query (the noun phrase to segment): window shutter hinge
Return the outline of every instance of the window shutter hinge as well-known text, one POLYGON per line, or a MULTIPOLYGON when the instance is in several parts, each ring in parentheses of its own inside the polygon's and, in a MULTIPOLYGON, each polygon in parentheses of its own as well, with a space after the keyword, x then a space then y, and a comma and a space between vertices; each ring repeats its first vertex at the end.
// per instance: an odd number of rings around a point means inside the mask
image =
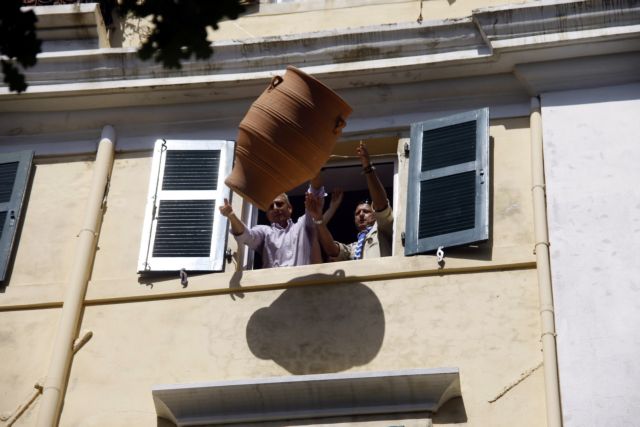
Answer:
POLYGON ((410 146, 408 142, 405 142, 404 145, 404 154, 405 158, 409 158, 410 152, 410 146))
POLYGON ((437 257, 437 262, 440 269, 444 268, 445 263, 444 256, 445 258, 444 250, 444 246, 439 246, 437 249, 436 255, 437 257))
POLYGON ((401 232, 401 242, 403 247, 405 247, 406 237, 406 236, 405 232, 401 232))
POLYGON ((155 195, 153 198, 153 204, 151 218, 153 220, 157 220, 156 213, 157 215, 157 207, 156 200, 157 202, 155 195))
POLYGON ((179 273, 180 281, 181 279, 181 284, 183 288, 186 288, 188 284, 188 276, 186 270, 183 268, 182 268, 179 273))

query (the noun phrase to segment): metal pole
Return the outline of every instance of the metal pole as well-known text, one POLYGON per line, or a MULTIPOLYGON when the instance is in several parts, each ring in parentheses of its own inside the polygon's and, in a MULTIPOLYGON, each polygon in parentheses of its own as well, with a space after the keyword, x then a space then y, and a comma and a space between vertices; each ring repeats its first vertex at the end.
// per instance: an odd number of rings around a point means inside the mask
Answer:
POLYGON ((543 355, 547 417, 547 427, 562 427, 562 417, 559 387, 554 310, 551 277, 548 230, 546 210, 546 199, 544 169, 541 112, 540 102, 539 98, 535 97, 531 101, 530 126, 531 138, 532 170, 532 188, 534 216, 535 250, 537 267, 539 290, 541 325, 542 330, 541 337, 543 355))
POLYGON ((49 427, 57 425, 64 396, 68 374, 73 354, 73 347, 80 322, 80 317, 87 288, 90 271, 94 257, 98 234, 103 212, 104 197, 113 163, 115 139, 115 132, 112 126, 104 126, 102 136, 97 151, 93 179, 87 203, 83 225, 79 233, 76 254, 63 304, 61 316, 48 373, 44 384, 37 425, 41 427, 49 427))

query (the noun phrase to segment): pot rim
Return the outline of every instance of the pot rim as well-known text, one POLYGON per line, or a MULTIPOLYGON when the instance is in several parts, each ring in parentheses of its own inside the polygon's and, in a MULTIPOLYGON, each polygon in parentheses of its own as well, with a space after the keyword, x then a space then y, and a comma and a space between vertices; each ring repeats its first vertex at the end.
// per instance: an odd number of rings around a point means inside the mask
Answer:
POLYGON ((348 109, 345 113, 345 117, 342 118, 345 119, 353 112, 353 108, 341 97, 333 90, 327 86, 319 80, 296 67, 289 64, 286 68, 287 71, 291 71, 297 74, 301 77, 306 80, 310 80, 326 90, 348 109))

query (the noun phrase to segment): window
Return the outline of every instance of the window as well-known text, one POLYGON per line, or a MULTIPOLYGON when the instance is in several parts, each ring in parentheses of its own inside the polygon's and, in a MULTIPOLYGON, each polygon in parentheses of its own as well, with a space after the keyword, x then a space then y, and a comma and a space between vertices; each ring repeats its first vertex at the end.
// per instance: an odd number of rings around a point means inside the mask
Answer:
POLYGON ((0 282, 4 282, 7 277, 7 273, 18 228, 21 212, 32 165, 33 155, 33 150, 13 153, 3 154, 0 155, 0 282))
MULTIPOLYGON (((407 256, 435 251, 440 246, 447 248, 480 242, 489 239, 489 108, 485 108, 426 121, 411 125, 410 154, 405 162, 404 140, 391 137, 366 140, 372 154, 372 159, 394 209, 393 254, 407 256)), ((340 209, 328 226, 335 240, 346 243, 354 242, 356 233, 353 223, 353 209, 357 201, 368 197, 366 181, 360 173, 361 167, 353 155, 356 141, 343 141, 337 145, 333 158, 323 172, 324 183, 329 194, 337 186, 346 187, 345 199, 340 209), (335 160, 351 156, 352 160, 335 160)), ((289 192, 294 209, 292 217, 296 218, 303 213, 303 193, 306 189, 306 184, 289 192)), ((266 218, 262 214, 251 216, 259 223, 266 223, 266 218)), ((253 268, 260 268, 258 256, 253 268)), ((244 267, 252 266, 250 261, 244 267)))
POLYGON ((227 235, 226 230, 227 222, 220 214, 217 208, 224 198, 229 198, 230 191, 223 183, 224 178, 230 173, 232 165, 234 141, 157 140, 155 145, 152 163, 148 198, 139 257, 138 271, 177 271, 183 269, 191 271, 222 271, 224 267, 224 254, 227 235))
MULTIPOLYGON (((410 154, 407 168, 403 155, 397 156, 397 137, 385 137, 367 141, 377 173, 392 205, 400 214, 394 225, 394 255, 402 252, 402 246, 395 230, 405 229, 404 254, 411 255, 487 240, 489 235, 489 116, 487 108, 417 123, 411 125, 410 154), (406 190, 399 181, 408 179, 406 190)), ((231 170, 234 141, 171 141, 158 140, 154 152, 138 271, 221 271, 224 267, 224 254, 228 236, 226 219, 221 216, 217 208, 221 200, 229 197, 230 190, 221 183, 231 170)), ((342 205, 328 226, 337 241, 348 243, 355 241, 356 230, 353 224, 353 210, 357 202, 369 196, 366 181, 361 174, 361 167, 354 153, 357 141, 344 141, 338 145, 322 176, 328 193, 341 186, 346 193, 342 205)), ((292 217, 297 218, 304 213, 304 195, 307 183, 288 192, 294 209, 292 217)), ((266 222, 266 216, 247 203, 242 218, 249 226, 266 222)), ((243 268, 260 268, 260 257, 248 249, 243 256, 243 268)))
MULTIPOLYGON (((353 242, 357 239, 357 231, 354 221, 354 212, 357 204, 363 200, 370 198, 366 179, 362 174, 362 168, 360 162, 354 154, 358 141, 343 141, 338 148, 342 154, 336 156, 328 162, 322 173, 323 184, 328 194, 325 201, 325 210, 327 210, 334 190, 340 187, 344 192, 343 201, 333 218, 327 225, 335 240, 347 244, 353 242)), ((368 141, 368 143, 387 154, 372 154, 371 159, 376 168, 376 174, 385 188, 392 207, 394 203, 394 178, 397 173, 397 156, 393 154, 396 150, 397 139, 390 138, 386 140, 368 141)), ((295 220, 304 214, 304 194, 309 187, 307 182, 287 192, 293 208, 292 219, 295 220)), ((258 269, 262 266, 260 255, 248 250, 247 259, 245 266, 249 268, 258 269)), ((249 216, 246 224, 269 224, 265 212, 259 211, 249 216)))
POLYGON ((487 108, 413 124, 411 128, 411 151, 409 163, 409 176, 407 210, 405 256, 432 251, 441 246, 448 247, 472 243, 488 239, 489 197, 489 136, 488 109, 487 108))
MULTIPOLYGON (((328 195, 324 208, 328 208, 331 196, 331 192, 337 188, 342 188, 344 192, 343 202, 328 226, 335 240, 340 242, 349 243, 357 240, 357 229, 354 223, 354 212, 359 202, 370 199, 366 178, 362 173, 362 167, 359 160, 351 162, 332 162, 322 171, 328 195)), ((397 161, 393 156, 379 155, 373 155, 371 159, 376 168, 376 174, 385 188, 389 200, 393 208, 394 194, 393 181, 397 166, 397 161)), ((394 149, 393 144, 389 144, 394 149)))

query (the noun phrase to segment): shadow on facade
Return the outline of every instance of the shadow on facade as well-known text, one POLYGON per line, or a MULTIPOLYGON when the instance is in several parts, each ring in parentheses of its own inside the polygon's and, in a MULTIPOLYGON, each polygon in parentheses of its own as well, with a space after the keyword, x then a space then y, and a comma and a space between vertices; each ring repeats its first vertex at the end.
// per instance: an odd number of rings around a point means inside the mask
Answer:
POLYGON ((437 412, 432 415, 432 422, 435 424, 453 424, 466 423, 468 420, 462 396, 451 399, 442 405, 437 412))
MULTIPOLYGON (((373 359, 381 348, 385 331, 385 320, 381 303, 371 289, 360 282, 352 283, 298 287, 285 290, 269 307, 261 308, 252 315, 247 325, 246 336, 249 347, 253 354, 260 359, 272 360, 289 372, 296 375, 340 372, 356 366, 365 365, 373 359)), ((332 275, 316 274, 304 278, 316 280, 327 278, 335 279, 335 275, 345 275, 341 269, 332 275)))

